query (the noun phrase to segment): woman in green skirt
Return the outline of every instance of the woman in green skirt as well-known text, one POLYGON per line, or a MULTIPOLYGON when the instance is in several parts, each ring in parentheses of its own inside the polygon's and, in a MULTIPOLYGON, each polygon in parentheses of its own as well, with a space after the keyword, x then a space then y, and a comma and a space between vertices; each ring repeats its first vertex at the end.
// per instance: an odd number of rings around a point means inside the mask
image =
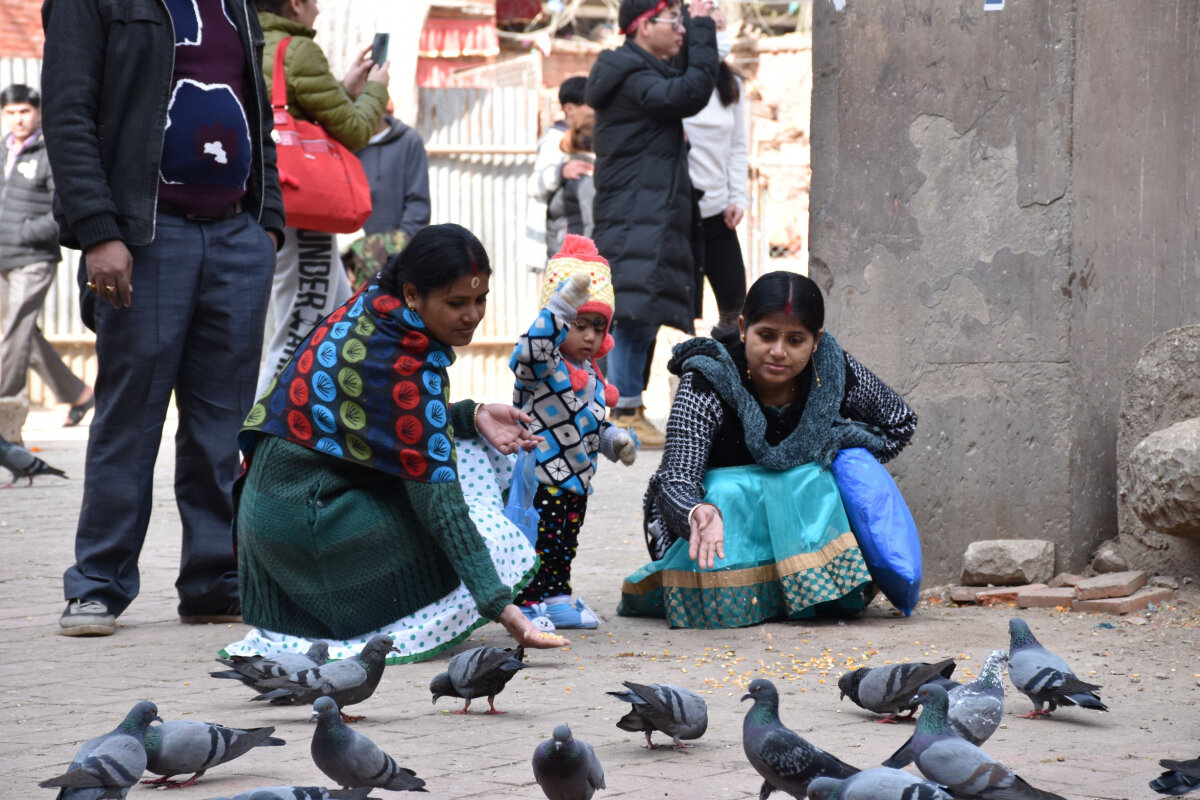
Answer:
POLYGON ((841 448, 864 447, 883 462, 894 456, 911 440, 917 417, 896 393, 848 354, 824 328, 824 303, 818 286, 805 276, 781 271, 763 275, 748 291, 737 326, 677 345, 667 367, 681 378, 668 421, 664 456, 644 498, 645 532, 652 561, 626 578, 618 613, 629 616, 661 616, 674 627, 719 628, 746 626, 773 619, 802 619, 821 614, 856 614, 873 596, 871 578, 851 529, 829 464, 841 448))
POLYGON ((386 633, 394 639, 399 661, 421 661, 455 645, 488 620, 499 622, 517 642, 529 647, 561 647, 567 640, 539 631, 512 602, 514 595, 536 572, 536 556, 525 537, 502 516, 499 482, 510 469, 505 458, 538 442, 521 424, 530 418, 507 404, 450 403, 447 369, 454 360, 454 347, 469 344, 485 312, 491 267, 480 241, 462 226, 446 224, 425 227, 365 288, 315 326, 252 410, 238 439, 247 461, 235 515, 243 619, 255 628, 225 653, 243 655, 303 651, 314 641, 325 642, 336 659, 355 653, 373 634, 386 633))

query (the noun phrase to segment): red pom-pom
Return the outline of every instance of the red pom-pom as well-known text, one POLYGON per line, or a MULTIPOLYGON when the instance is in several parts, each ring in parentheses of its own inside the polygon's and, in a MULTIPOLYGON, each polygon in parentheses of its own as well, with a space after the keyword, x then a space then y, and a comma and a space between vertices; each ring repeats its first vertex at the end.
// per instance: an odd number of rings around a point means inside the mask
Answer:
POLYGON ((559 252, 555 257, 564 256, 589 257, 595 257, 599 256, 598 250, 593 240, 585 236, 574 234, 566 234, 563 245, 559 252))
POLYGON ((578 392, 585 388, 589 379, 588 374, 583 370, 570 367, 570 384, 573 391, 578 392))
POLYGON ((601 358, 610 352, 615 344, 612 336, 610 333, 606 333, 602 342, 594 357, 595 358, 601 358))
POLYGON ((611 384, 607 384, 605 387, 605 403, 606 407, 611 408, 615 407, 619 399, 619 392, 615 386, 611 384))

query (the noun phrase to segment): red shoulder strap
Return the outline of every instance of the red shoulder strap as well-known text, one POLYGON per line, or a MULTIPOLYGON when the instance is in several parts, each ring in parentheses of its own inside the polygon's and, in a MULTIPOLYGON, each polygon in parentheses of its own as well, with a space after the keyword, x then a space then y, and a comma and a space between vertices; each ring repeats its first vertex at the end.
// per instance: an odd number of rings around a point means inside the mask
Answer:
POLYGON ((284 70, 284 58, 292 37, 287 35, 276 45, 272 78, 272 86, 271 101, 273 109, 285 109, 287 104, 286 80, 284 70))

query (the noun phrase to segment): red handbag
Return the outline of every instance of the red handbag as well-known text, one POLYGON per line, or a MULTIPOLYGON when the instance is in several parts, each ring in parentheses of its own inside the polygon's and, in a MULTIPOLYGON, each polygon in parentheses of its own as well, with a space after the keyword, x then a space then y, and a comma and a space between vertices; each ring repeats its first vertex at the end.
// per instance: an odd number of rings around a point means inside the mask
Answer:
POLYGON ((333 233, 351 233, 359 231, 372 212, 370 188, 361 164, 353 152, 327 134, 318 124, 296 120, 287 110, 287 90, 283 64, 286 51, 292 37, 282 39, 276 47, 272 80, 272 105, 274 116, 273 139, 276 145, 277 164, 287 226, 295 228, 333 233))

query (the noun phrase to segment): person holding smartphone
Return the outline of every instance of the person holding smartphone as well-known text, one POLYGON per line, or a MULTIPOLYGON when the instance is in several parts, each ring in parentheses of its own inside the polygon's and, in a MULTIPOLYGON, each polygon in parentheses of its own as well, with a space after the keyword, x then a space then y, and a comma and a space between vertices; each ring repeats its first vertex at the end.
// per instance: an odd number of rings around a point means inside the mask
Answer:
MULTIPOLYGON (((318 0, 254 0, 265 37, 262 68, 270 96, 276 48, 285 37, 291 37, 284 60, 288 107, 295 119, 318 123, 328 134, 354 152, 364 148, 378 128, 388 101, 389 62, 375 63, 372 58, 375 47, 364 48, 341 82, 333 75, 323 51, 315 41, 314 24, 319 12, 318 0)), ((273 319, 268 319, 269 342, 258 379, 258 394, 262 393, 312 328, 350 296, 351 290, 333 234, 287 227, 277 258, 271 296, 273 319)))

